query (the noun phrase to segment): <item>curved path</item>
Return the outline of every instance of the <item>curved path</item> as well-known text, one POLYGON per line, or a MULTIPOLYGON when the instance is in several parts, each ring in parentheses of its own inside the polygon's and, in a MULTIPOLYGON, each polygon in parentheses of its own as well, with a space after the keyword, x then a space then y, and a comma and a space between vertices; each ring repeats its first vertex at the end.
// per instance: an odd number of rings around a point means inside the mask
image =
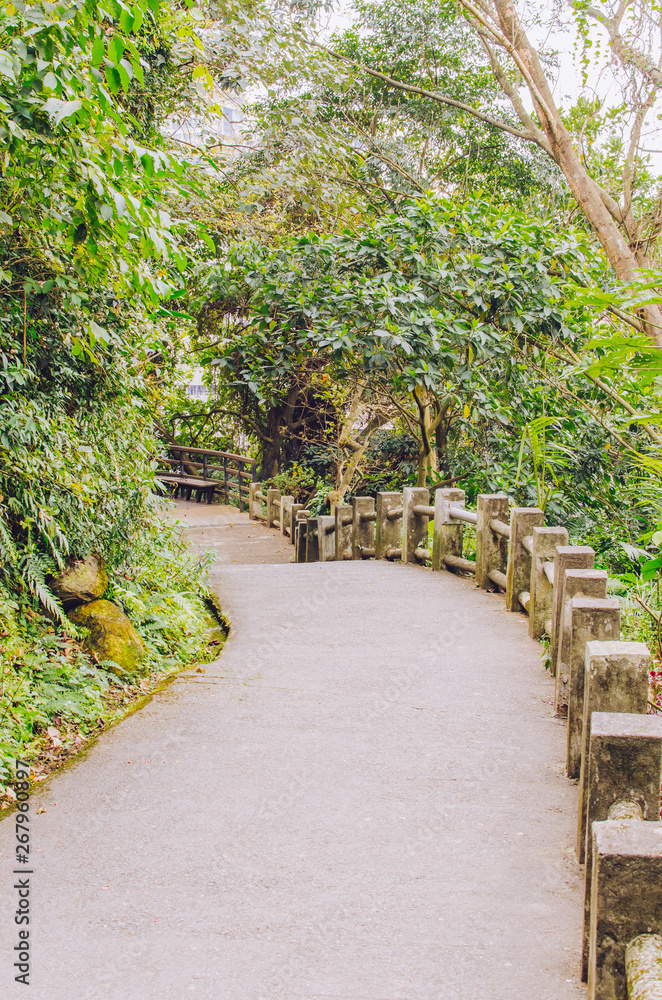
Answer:
MULTIPOLYGON (((540 647, 528 638, 525 618, 505 612, 502 598, 476 591, 472 581, 408 566, 370 562, 287 565, 292 550, 278 536, 235 512, 184 504, 194 542, 220 551, 212 577, 233 629, 222 656, 203 673, 186 672, 143 709, 102 737, 86 756, 32 796, 35 846, 32 1000, 380 1000, 578 1000, 586 995, 577 977, 582 885, 573 852, 577 792, 563 775, 565 728, 551 716, 552 683, 539 663, 540 647)), ((14 894, 6 861, 12 848, 13 823, 0 823, 2 996, 24 996, 10 978, 14 894)))

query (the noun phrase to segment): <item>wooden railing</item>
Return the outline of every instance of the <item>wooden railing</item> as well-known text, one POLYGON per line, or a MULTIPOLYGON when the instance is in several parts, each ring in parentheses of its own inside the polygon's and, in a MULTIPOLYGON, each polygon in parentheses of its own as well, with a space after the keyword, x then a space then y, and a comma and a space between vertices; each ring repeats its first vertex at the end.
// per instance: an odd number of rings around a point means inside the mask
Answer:
POLYGON ((248 504, 250 485, 256 478, 256 461, 245 456, 219 451, 179 445, 166 445, 167 455, 158 458, 158 463, 166 468, 159 470, 183 478, 196 477, 207 482, 218 482, 217 492, 221 494, 226 505, 235 502, 241 512, 248 504))
POLYGON ((662 715, 648 715, 650 652, 644 643, 620 641, 620 603, 607 595, 607 572, 595 568, 595 553, 591 547, 569 545, 568 530, 561 526, 544 526, 544 513, 538 508, 510 507, 506 495, 479 495, 475 512, 466 508, 464 490, 437 489, 431 505, 429 491, 419 487, 354 499, 352 505, 339 504, 332 515, 314 517, 291 498, 255 483, 250 488, 249 514, 291 538, 297 562, 385 559, 473 577, 478 588, 504 593, 506 610, 528 615, 530 637, 549 640, 550 670, 555 679, 555 715, 567 718, 567 776, 579 783, 577 854, 585 869, 585 898, 581 969, 590 1000, 658 1000, 662 995, 662 826, 660 819, 660 779, 662 768, 662 715), (465 530, 475 530, 475 559, 465 558, 465 530))

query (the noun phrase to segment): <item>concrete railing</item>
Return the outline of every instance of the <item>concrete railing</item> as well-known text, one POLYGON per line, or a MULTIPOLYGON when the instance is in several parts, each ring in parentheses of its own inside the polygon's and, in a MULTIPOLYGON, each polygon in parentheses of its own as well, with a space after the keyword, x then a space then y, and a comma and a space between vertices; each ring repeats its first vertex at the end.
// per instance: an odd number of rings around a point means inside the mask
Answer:
POLYGON ((250 486, 249 514, 291 538, 297 562, 380 559, 430 567, 432 571, 474 576, 478 588, 504 593, 507 611, 527 614, 532 639, 549 638, 550 666, 555 682, 555 715, 567 718, 567 775, 579 783, 577 854, 586 871, 581 969, 590 1000, 662 1000, 662 823, 660 819, 660 784, 662 768, 662 715, 648 715, 650 654, 645 644, 620 641, 620 604, 607 596, 607 573, 595 568, 595 552, 588 546, 571 546, 566 528, 544 525, 544 513, 538 508, 510 508, 504 495, 478 495, 476 511, 466 509, 464 490, 437 488, 432 501, 427 488, 405 488, 402 493, 384 492, 337 506, 332 516, 313 517, 291 498, 255 483, 250 486), (475 529, 475 559, 465 558, 465 531, 475 529))

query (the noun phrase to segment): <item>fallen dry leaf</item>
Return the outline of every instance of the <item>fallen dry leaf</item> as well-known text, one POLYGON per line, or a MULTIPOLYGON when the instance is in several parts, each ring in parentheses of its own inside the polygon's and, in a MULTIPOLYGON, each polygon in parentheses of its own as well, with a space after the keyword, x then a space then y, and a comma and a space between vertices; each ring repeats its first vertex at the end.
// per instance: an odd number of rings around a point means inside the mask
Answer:
POLYGON ((51 740, 52 745, 54 748, 62 746, 62 741, 59 737, 59 730, 53 726, 47 727, 47 734, 51 740))

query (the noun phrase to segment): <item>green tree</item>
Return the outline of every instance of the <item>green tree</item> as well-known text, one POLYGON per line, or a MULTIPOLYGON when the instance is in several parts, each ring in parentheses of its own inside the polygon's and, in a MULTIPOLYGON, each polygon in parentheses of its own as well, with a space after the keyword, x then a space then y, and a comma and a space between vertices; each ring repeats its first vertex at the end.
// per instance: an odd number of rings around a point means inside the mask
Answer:
MULTIPOLYGON (((460 206, 428 198, 407 204, 357 233, 299 237, 277 250, 249 243, 233 249, 226 264, 209 268, 202 290, 205 301, 196 349, 213 368, 219 389, 220 404, 266 445, 263 475, 275 472, 284 439, 300 430, 292 416, 305 404, 314 420, 315 401, 324 398, 325 383, 338 394, 333 405, 344 415, 357 392, 377 410, 403 421, 419 440, 419 483, 448 460, 448 426, 478 410, 484 419, 507 425, 513 405, 497 387, 505 372, 531 349, 538 353, 550 345, 581 340, 589 314, 566 305, 569 296, 601 270, 588 239, 575 231, 560 236, 554 227, 514 211, 494 210, 489 204, 470 202, 460 206)), ((337 414, 336 425, 347 418, 337 414)))

